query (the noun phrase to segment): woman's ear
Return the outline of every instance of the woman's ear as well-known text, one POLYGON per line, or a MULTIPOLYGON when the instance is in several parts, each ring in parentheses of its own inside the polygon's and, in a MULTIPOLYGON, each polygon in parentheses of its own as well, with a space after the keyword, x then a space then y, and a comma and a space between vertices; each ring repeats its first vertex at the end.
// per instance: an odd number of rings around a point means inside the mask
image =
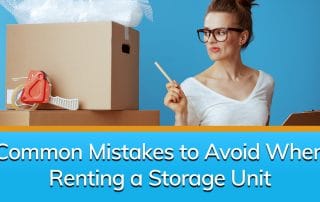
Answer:
POLYGON ((244 31, 240 34, 240 36, 239 45, 242 46, 247 43, 249 36, 249 32, 250 31, 246 30, 244 31))

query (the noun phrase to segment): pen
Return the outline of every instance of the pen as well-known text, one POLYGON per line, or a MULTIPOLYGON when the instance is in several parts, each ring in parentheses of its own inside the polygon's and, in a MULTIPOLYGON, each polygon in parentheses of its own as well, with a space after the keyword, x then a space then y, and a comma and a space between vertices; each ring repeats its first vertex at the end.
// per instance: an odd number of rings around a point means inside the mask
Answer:
POLYGON ((169 82, 174 82, 172 80, 164 70, 158 62, 153 63, 156 65, 156 66, 164 76, 169 82))

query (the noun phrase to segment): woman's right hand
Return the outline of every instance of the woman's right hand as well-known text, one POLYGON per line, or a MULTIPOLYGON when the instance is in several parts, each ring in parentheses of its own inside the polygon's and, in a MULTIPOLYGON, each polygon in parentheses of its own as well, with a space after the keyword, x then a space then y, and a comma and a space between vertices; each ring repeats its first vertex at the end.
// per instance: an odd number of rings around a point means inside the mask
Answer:
POLYGON ((166 106, 176 113, 176 115, 182 114, 186 114, 187 112, 187 99, 184 93, 178 84, 174 81, 166 84, 167 92, 167 93, 164 99, 164 105, 166 106))

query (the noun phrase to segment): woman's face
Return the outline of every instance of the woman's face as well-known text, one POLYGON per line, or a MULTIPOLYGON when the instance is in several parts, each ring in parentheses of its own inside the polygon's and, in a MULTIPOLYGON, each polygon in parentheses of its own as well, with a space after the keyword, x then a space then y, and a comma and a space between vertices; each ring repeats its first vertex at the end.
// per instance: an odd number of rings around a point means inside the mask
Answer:
MULTIPOLYGON (((240 54, 241 48, 243 41, 241 33, 235 31, 227 30, 220 30, 215 31, 216 40, 212 32, 206 44, 207 50, 210 58, 215 61, 228 60, 233 60, 231 59, 240 54), (222 42, 220 41, 226 39, 222 42)), ((221 28, 240 28, 237 20, 235 15, 230 13, 224 12, 209 12, 205 18, 204 24, 204 28, 211 30, 221 28)))

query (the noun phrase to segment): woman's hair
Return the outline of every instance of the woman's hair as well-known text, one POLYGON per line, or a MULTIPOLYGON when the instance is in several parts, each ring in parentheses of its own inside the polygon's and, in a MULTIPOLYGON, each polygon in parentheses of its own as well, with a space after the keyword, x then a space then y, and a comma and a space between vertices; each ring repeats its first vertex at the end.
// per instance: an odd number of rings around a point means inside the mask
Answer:
POLYGON ((252 40, 253 36, 252 14, 251 11, 252 6, 257 5, 254 0, 213 0, 209 6, 206 15, 211 12, 226 12, 235 14, 238 20, 239 26, 243 29, 248 31, 249 32, 249 36, 247 41, 242 47, 242 48, 246 48, 252 40))

